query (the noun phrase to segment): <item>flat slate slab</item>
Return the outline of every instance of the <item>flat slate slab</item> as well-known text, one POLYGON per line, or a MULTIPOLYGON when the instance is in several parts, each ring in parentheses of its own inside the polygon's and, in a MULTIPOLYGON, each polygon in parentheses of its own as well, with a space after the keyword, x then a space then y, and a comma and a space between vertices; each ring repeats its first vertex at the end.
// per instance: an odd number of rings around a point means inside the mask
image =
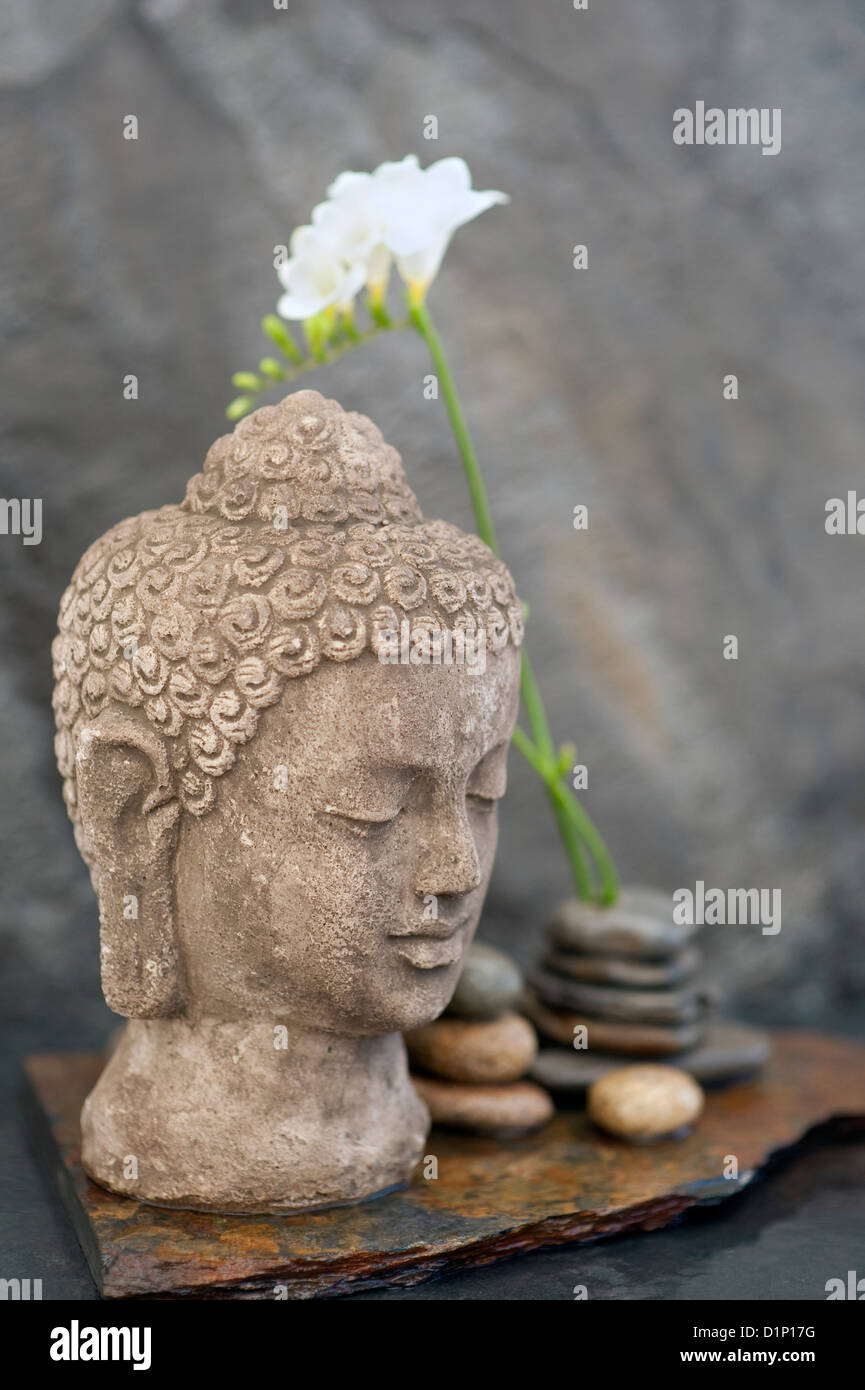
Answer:
POLYGON ((158 1208, 105 1192, 90 1181, 80 1167, 78 1114, 104 1063, 94 1054, 39 1054, 25 1061, 33 1122, 102 1294, 108 1298, 191 1296, 240 1299, 332 1297, 387 1284, 412 1285, 458 1268, 478 1266, 544 1246, 584 1242, 630 1230, 658 1230, 691 1206, 719 1201, 744 1188, 775 1153, 790 1149, 816 1128, 865 1130, 865 1044, 807 1033, 774 1034, 772 1059, 760 1078, 708 1095, 705 1115, 688 1139, 635 1148, 597 1133, 583 1113, 561 1113, 539 1133, 520 1140, 496 1141, 433 1130, 427 1151, 438 1160, 438 1178, 425 1180, 420 1170, 411 1187, 356 1206, 287 1217, 226 1217, 158 1208), (738 1158, 738 1180, 723 1178, 724 1159, 733 1153, 738 1158))
MULTIPOLYGON (((702 1085, 725 1085, 743 1081, 763 1070, 771 1054, 773 1040, 768 1032, 733 1020, 715 1019, 709 1022, 697 1046, 682 1053, 651 1059, 654 1063, 676 1067, 687 1072, 702 1085)), ((541 1047, 529 1072, 530 1078, 559 1097, 584 1097, 590 1085, 607 1073, 633 1062, 646 1061, 641 1057, 628 1058, 624 1054, 604 1053, 594 1049, 578 1049, 558 1045, 541 1047)))

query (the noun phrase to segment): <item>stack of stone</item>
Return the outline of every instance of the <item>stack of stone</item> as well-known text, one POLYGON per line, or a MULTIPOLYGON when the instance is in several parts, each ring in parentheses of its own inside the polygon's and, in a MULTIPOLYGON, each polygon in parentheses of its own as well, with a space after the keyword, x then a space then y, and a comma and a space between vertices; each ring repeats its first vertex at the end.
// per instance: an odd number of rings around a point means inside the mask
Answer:
POLYGON ((532 1068, 532 1076, 555 1091, 581 1093, 606 1073, 631 1061, 669 1061, 701 1081, 720 1082, 758 1070, 769 1054, 766 1034, 732 1023, 710 1023, 710 992, 700 978, 700 954, 694 942, 695 927, 674 922, 672 897, 651 889, 624 889, 614 907, 602 908, 571 899, 560 908, 549 928, 544 955, 524 994, 523 1011, 546 1037, 563 1046, 542 1050, 532 1068))
POLYGON ((537 1054, 537 1039, 533 1026, 515 1010, 524 989, 520 969, 506 955, 484 944, 475 943, 469 948, 455 995, 443 1017, 406 1035, 414 1085, 428 1106, 435 1123, 490 1136, 511 1137, 533 1132, 553 1116, 551 1097, 537 1084, 524 1079, 537 1054))

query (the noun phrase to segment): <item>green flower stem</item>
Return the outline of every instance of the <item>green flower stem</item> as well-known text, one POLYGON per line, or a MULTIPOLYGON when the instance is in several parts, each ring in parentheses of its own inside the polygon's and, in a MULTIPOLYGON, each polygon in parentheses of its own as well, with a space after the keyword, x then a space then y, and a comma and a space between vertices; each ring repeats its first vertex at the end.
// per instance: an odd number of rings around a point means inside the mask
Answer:
POLYGON ((277 314, 266 314, 261 321, 261 327, 263 332, 280 350, 286 358, 294 364, 300 364, 303 360, 303 355, 283 320, 277 314))
POLYGON ((409 318, 428 346, 443 394, 454 434, 463 462, 479 535, 494 553, 499 554, 492 516, 480 468, 444 350, 425 304, 421 303, 410 307, 409 318))
POLYGON ((521 663, 521 694, 532 731, 539 749, 550 761, 555 758, 555 750, 540 692, 536 679, 525 652, 523 652, 521 663))
MULTIPOLYGON (((282 370, 280 380, 291 382, 304 373, 336 361, 348 350, 372 341, 391 329, 408 327, 408 319, 385 325, 376 324, 363 332, 355 331, 354 335, 321 350, 321 355, 300 356, 299 360, 282 370)), ((254 393, 250 390, 230 403, 226 410, 226 417, 236 421, 256 408, 258 395, 273 384, 274 378, 261 383, 260 389, 254 393)), ((253 374, 238 373, 234 376, 246 377, 253 374)))
POLYGON ((591 881, 578 835, 569 818, 567 810, 560 799, 561 787, 557 780, 551 777, 548 765, 521 727, 517 726, 514 731, 513 742, 543 781, 567 856, 576 890, 583 900, 591 900, 594 895, 591 881))
MULTIPOLYGON (((596 899, 605 904, 613 903, 618 895, 618 878, 612 859, 600 834, 563 780, 561 750, 557 755, 539 689, 527 656, 524 650, 521 657, 521 693, 532 736, 531 740, 521 728, 515 729, 514 742, 543 781, 567 855, 577 893, 585 901, 596 899), (599 879, 599 889, 595 892, 586 862, 586 852, 590 856, 599 879)), ((439 381, 457 445, 462 459, 479 535, 494 553, 499 553, 493 520, 479 464, 445 353, 425 303, 409 305, 409 320, 427 344, 439 381)))

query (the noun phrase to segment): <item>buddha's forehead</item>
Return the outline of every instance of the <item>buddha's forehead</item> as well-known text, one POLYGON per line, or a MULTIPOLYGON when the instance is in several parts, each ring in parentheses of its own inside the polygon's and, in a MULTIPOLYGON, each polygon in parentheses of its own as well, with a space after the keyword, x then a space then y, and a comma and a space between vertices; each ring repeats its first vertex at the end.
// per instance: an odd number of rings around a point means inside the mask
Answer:
POLYGON ((338 774, 349 778, 365 768, 378 767, 433 772, 441 776, 462 776, 494 749, 506 749, 515 716, 518 696, 519 656, 515 647, 490 656, 482 673, 464 666, 404 665, 382 664, 369 654, 357 662, 324 666, 303 681, 295 683, 270 713, 254 754, 265 765, 287 759, 301 775, 338 774))

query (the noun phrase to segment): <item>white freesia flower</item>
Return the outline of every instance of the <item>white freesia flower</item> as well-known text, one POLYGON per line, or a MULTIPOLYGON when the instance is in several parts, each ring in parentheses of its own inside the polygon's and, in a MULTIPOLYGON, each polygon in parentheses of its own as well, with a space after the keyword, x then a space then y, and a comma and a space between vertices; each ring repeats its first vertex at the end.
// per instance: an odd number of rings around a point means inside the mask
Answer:
POLYGON ((324 241, 317 233, 315 228, 310 225, 301 225, 294 230, 289 241, 289 250, 293 258, 322 246, 324 241))
POLYGON ((443 158, 422 171, 416 156, 408 155, 402 161, 382 163, 373 174, 378 202, 386 224, 386 243, 396 258, 400 274, 409 287, 412 300, 420 302, 438 271, 454 231, 494 205, 509 201, 507 195, 497 190, 476 191, 471 189, 471 174, 465 161, 457 157, 443 158))
POLYGON ((453 157, 440 160, 423 170, 414 154, 399 161, 381 163, 372 174, 345 172, 328 188, 328 201, 317 208, 312 220, 330 237, 335 250, 347 258, 362 258, 368 266, 368 283, 382 283, 381 265, 389 269, 389 254, 396 256, 398 268, 415 299, 420 302, 437 272, 454 231, 493 205, 509 201, 506 194, 495 190, 472 191, 470 171, 464 159, 453 157))
POLYGON ((422 170, 416 156, 408 155, 403 160, 383 163, 371 173, 345 171, 329 186, 327 199, 313 210, 311 224, 296 229, 290 241, 291 259, 277 272, 286 292, 276 308, 284 318, 307 319, 333 306, 347 313, 361 285, 366 285, 373 305, 383 303, 393 258, 408 288, 412 304, 420 304, 439 269, 454 231, 493 205, 509 201, 506 194, 495 190, 473 191, 468 166, 460 157, 443 158, 422 170))
POLYGON ((383 300, 393 256, 386 244, 387 229, 371 175, 342 174, 329 191, 331 198, 315 207, 312 216, 313 230, 322 242, 349 265, 361 265, 364 269, 364 280, 374 299, 383 300))
POLYGON ((297 228, 291 240, 292 255, 286 263, 278 268, 277 274, 286 292, 277 303, 277 311, 284 319, 306 320, 332 307, 347 311, 366 278, 363 264, 349 265, 316 235, 316 229, 312 227, 297 228))

